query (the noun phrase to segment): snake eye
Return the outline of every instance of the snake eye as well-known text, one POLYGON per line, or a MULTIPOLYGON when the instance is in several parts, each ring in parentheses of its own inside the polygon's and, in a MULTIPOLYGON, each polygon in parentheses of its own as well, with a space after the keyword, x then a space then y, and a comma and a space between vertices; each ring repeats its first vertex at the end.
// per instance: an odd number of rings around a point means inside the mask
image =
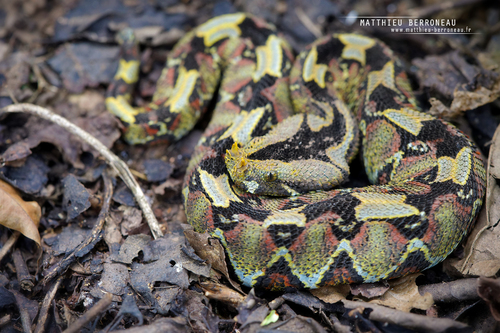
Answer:
POLYGON ((268 182, 272 182, 276 180, 277 178, 277 174, 273 172, 268 172, 265 176, 265 180, 268 182))

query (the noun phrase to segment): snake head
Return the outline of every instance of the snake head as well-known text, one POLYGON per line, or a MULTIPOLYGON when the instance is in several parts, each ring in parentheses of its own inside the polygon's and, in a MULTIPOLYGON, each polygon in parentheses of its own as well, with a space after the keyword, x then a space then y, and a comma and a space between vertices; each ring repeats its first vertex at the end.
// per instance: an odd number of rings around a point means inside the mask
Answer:
MULTIPOLYGON (((261 182, 256 181, 255 172, 256 168, 252 165, 253 161, 248 159, 248 155, 244 148, 240 148, 237 143, 234 142, 230 150, 226 150, 225 161, 227 169, 233 181, 237 187, 245 191, 256 194, 262 194, 262 189, 261 182)), ((274 179, 277 177, 271 176, 270 179, 274 179)))
POLYGON ((230 150, 226 150, 225 161, 227 169, 235 185, 242 190, 255 194, 262 195, 287 195, 296 194, 295 192, 291 193, 289 189, 284 190, 282 179, 281 170, 283 170, 280 161, 268 161, 256 160, 249 158, 246 147, 240 148, 235 142, 230 150))
POLYGON ((252 142, 240 148, 235 142, 230 150, 226 150, 225 161, 227 169, 235 186, 245 191, 258 195, 281 196, 293 196, 313 190, 323 190, 330 189, 338 184, 338 179, 342 180, 346 177, 337 166, 318 160, 304 160, 300 159, 286 162, 276 159, 271 158, 263 159, 258 159, 252 154, 253 148, 252 142))
POLYGON ((225 156, 226 165, 233 179, 236 178, 240 178, 240 176, 244 175, 247 168, 248 163, 247 162, 247 158, 245 152, 240 148, 236 142, 234 142, 230 150, 226 150, 226 158, 225 156))

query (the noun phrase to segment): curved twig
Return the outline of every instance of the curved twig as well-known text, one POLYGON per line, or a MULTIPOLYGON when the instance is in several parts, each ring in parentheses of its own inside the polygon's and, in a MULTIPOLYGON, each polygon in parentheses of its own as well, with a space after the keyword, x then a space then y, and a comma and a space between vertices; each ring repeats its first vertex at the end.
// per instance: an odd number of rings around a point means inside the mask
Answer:
POLYGON ((434 332, 443 332, 452 329, 463 329, 468 327, 467 325, 448 318, 434 318, 417 314, 404 312, 399 310, 393 309, 380 305, 359 301, 342 300, 342 302, 346 308, 350 309, 361 308, 369 308, 373 310, 369 315, 369 319, 401 326, 407 328, 431 333, 434 332))
POLYGON ((163 236, 158 222, 142 190, 125 163, 114 154, 97 139, 79 127, 62 117, 45 108, 32 104, 22 103, 20 104, 10 105, 1 109, 1 112, 14 113, 23 112, 33 114, 50 121, 64 128, 71 133, 77 136, 90 145, 104 157, 122 179, 132 192, 138 204, 141 209, 148 224, 152 234, 155 239, 163 236))
POLYGON ((74 263, 77 259, 82 257, 88 253, 102 238, 105 219, 108 215, 111 200, 113 192, 112 181, 107 172, 103 172, 104 187, 103 204, 95 224, 90 234, 72 251, 68 254, 59 262, 45 271, 44 274, 44 278, 42 283, 45 284, 54 278, 64 273, 72 263, 74 263))

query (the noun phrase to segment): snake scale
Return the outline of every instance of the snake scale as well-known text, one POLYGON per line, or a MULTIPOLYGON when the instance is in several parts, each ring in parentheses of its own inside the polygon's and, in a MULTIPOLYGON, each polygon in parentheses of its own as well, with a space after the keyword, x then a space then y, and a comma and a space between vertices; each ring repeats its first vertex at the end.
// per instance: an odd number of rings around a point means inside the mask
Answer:
POLYGON ((479 151, 467 137, 451 124, 419 111, 408 80, 401 64, 389 48, 377 40, 356 34, 337 34, 319 39, 294 58, 291 49, 270 24, 248 14, 236 13, 213 18, 186 35, 173 50, 159 79, 153 101, 145 107, 135 108, 128 103, 132 86, 139 78, 138 50, 132 34, 121 33, 124 54, 106 100, 107 108, 126 124, 125 140, 133 144, 161 140, 173 143, 190 131, 216 95, 217 103, 211 120, 192 156, 184 182, 183 195, 188 222, 199 232, 207 232, 222 242, 236 275, 244 285, 279 290, 287 287, 312 288, 343 283, 371 282, 398 277, 434 266, 451 253, 470 230, 481 207, 485 188, 485 170, 479 151), (332 189, 349 177, 349 162, 358 152, 358 141, 369 180, 374 184, 366 187, 332 189))

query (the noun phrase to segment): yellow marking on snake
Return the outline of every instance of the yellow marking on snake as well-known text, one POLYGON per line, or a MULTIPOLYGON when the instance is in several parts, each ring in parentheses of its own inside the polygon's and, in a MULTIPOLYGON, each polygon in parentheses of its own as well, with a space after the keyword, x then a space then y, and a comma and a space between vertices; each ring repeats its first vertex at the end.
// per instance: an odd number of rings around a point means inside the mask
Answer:
MULTIPOLYGON (((363 255, 357 255, 360 253, 354 253, 354 251, 349 240, 343 239, 339 244, 332 256, 332 258, 336 258, 344 251, 351 259, 353 263, 353 267, 356 272, 363 277, 364 281, 369 282, 373 282, 381 278, 385 278, 400 266, 393 264, 385 260, 384 261, 371 264, 372 263, 371 258, 363 258, 363 255)), ((370 239, 373 238, 377 239, 384 238, 383 233, 385 229, 384 225, 387 222, 373 222, 373 230, 368 229, 370 239)), ((382 245, 377 249, 372 249, 371 253, 385 250, 383 241, 373 246, 382 245)), ((380 254, 378 259, 383 259, 381 253, 380 254)))
POLYGON ((352 59, 358 61, 364 66, 366 62, 366 50, 370 48, 375 45, 375 40, 367 37, 355 34, 339 34, 338 39, 345 45, 341 57, 345 59, 352 59))
MULTIPOLYGON (((385 247, 389 223, 383 221, 371 223, 371 227, 367 229, 368 237, 373 248, 366 253, 364 252, 355 254, 353 249, 349 241, 344 239, 340 242, 331 258, 335 258, 343 252, 347 253, 353 262, 353 268, 363 277, 366 282, 374 282, 380 280, 380 278, 387 278, 390 274, 399 269, 401 263, 404 263, 410 254, 417 251, 422 252, 427 260, 432 263, 439 262, 439 258, 431 257, 429 249, 420 239, 416 238, 410 240, 404 252, 397 260, 399 264, 390 264, 381 252, 388 248, 385 247)), ((364 248, 363 250, 368 250, 364 248)))
POLYGON ((119 67, 117 72, 114 78, 114 80, 119 80, 121 79, 128 84, 130 84, 134 83, 138 81, 138 77, 140 62, 136 60, 127 61, 123 59, 119 59, 119 67))
POLYGON ((357 262, 354 268, 361 273, 366 281, 373 281, 375 277, 381 276, 386 277, 395 270, 399 266, 395 263, 387 260, 386 258, 392 255, 397 257, 399 254, 390 253, 392 250, 385 245, 390 242, 391 232, 391 224, 385 221, 379 221, 377 222, 370 222, 369 227, 365 228, 367 242, 366 246, 357 250, 357 262))
POLYGON ((106 107, 109 111, 116 115, 123 121, 127 123, 135 123, 135 116, 139 113, 137 108, 133 108, 128 102, 126 98, 122 95, 119 95, 115 97, 107 97, 105 101, 106 107))
POLYGON ((234 193, 231 188, 229 184, 228 176, 225 174, 215 177, 204 170, 199 169, 200 179, 207 193, 213 201, 214 206, 222 207, 226 208, 230 206, 230 201, 242 202, 234 193))
POLYGON ((419 251, 423 253, 427 261, 432 262, 430 263, 435 263, 439 262, 439 258, 432 257, 430 254, 429 248, 428 247, 422 240, 417 238, 413 238, 409 243, 407 247, 407 251, 402 255, 400 259, 400 263, 403 263, 408 257, 410 253, 414 252, 419 251))
POLYGON ((259 138, 260 137, 255 138, 247 145, 244 147, 248 155, 259 150, 269 145, 285 141, 294 135, 298 132, 300 128, 305 116, 300 114, 298 115, 291 116, 285 119, 280 123, 275 126, 268 134, 265 138, 265 140, 259 138), (280 130, 285 127, 286 131, 280 130))
POLYGON ((307 118, 307 123, 309 127, 312 131, 318 132, 323 128, 327 126, 331 125, 334 119, 334 114, 333 109, 331 105, 327 103, 318 101, 313 101, 316 106, 324 111, 324 115, 323 117, 313 114, 309 114, 307 118))
POLYGON ((405 195, 377 193, 361 193, 353 193, 351 194, 362 202, 359 205, 355 207, 356 217, 359 221, 365 221, 371 219, 387 219, 405 217, 415 215, 419 215, 420 211, 416 208, 403 202, 407 199, 405 195))
POLYGON ((335 105, 340 113, 344 116, 346 126, 345 127, 346 130, 343 138, 339 145, 330 147, 325 150, 326 154, 330 159, 333 162, 339 167, 344 170, 349 171, 348 161, 346 157, 352 141, 355 137, 355 122, 351 113, 347 109, 345 105, 341 100, 335 101, 335 105))
POLYGON ((245 15, 241 13, 236 14, 223 16, 213 19, 202 25, 197 29, 196 36, 204 39, 204 42, 207 47, 210 47, 217 42, 223 39, 230 37, 237 37, 241 35, 241 31, 238 25, 245 19, 245 15))
POLYGON ((470 147, 463 147, 457 155, 455 159, 447 156, 440 157, 438 160, 438 172, 436 178, 433 182, 442 182, 446 181, 451 180, 455 183, 463 186, 465 185, 469 177, 472 166, 471 151, 470 147))
POLYGON ((388 61, 381 70, 377 71, 373 71, 369 73, 368 77, 367 88, 366 100, 368 101, 372 93, 380 84, 398 93, 399 93, 398 89, 395 87, 394 72, 394 61, 388 61))
POLYGON ((256 55, 257 61, 256 70, 253 75, 253 81, 256 82, 258 81, 267 74, 274 77, 282 77, 282 71, 281 69, 283 60, 282 49, 282 40, 275 35, 271 35, 267 40, 265 45, 256 48, 256 55))
POLYGON ((428 121, 436 119, 433 116, 419 112, 406 108, 401 108, 400 110, 392 109, 385 109, 382 113, 385 117, 402 128, 416 136, 420 133, 420 131, 423 126, 422 121, 428 121))
POLYGON ((260 107, 248 112, 243 110, 240 114, 236 115, 234 120, 231 125, 218 140, 219 141, 227 138, 232 137, 235 143, 245 144, 251 140, 252 138, 251 134, 263 115, 265 111, 265 107, 260 107))
POLYGON ((180 67, 179 74, 171 97, 165 102, 165 106, 170 106, 170 112, 176 113, 184 111, 189 104, 189 98, 192 94, 196 84, 199 74, 197 70, 193 69, 187 71, 184 67, 180 67))
POLYGON ((263 227, 267 228, 272 225, 295 225, 298 227, 305 227, 306 221, 306 216, 302 213, 300 213, 301 208, 292 209, 284 211, 279 211, 275 214, 269 216, 264 220, 263 227))
POLYGON ((310 51, 307 56, 304 62, 303 69, 303 78, 305 82, 313 80, 322 88, 325 88, 325 75, 328 69, 327 65, 323 64, 317 64, 317 59, 318 55, 317 50, 315 45, 310 51))

